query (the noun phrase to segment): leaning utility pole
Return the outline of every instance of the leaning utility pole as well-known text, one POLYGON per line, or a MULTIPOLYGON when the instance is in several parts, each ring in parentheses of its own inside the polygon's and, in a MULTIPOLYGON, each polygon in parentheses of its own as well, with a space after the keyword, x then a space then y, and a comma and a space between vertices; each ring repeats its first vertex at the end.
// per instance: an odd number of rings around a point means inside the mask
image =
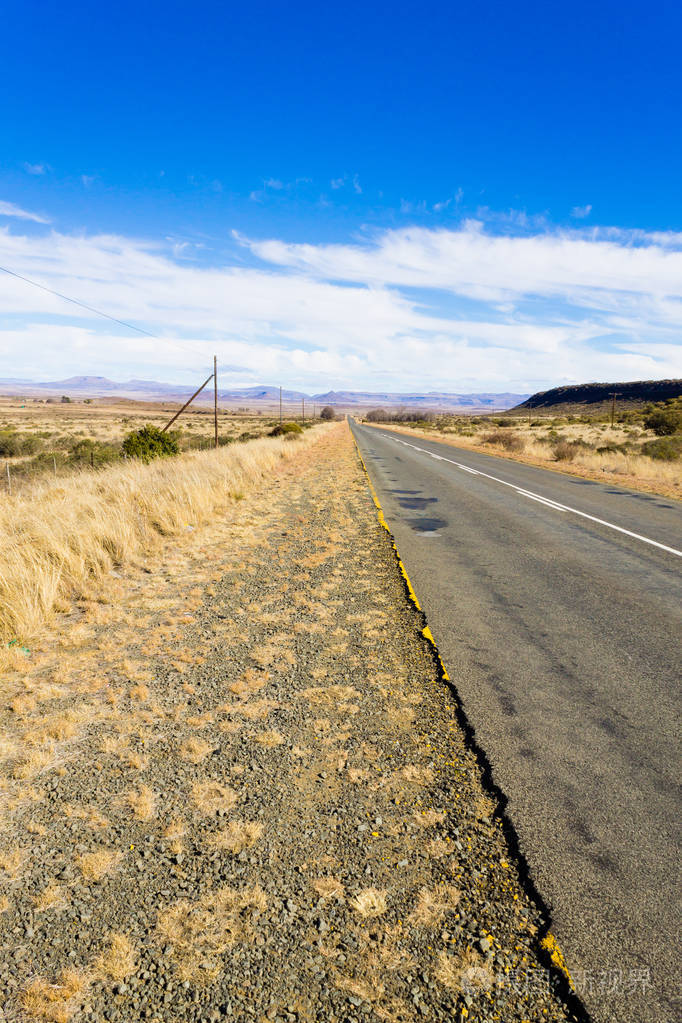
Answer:
POLYGON ((214 371, 213 375, 214 379, 214 445, 217 450, 218 447, 218 394, 217 371, 217 358, 214 354, 214 371))

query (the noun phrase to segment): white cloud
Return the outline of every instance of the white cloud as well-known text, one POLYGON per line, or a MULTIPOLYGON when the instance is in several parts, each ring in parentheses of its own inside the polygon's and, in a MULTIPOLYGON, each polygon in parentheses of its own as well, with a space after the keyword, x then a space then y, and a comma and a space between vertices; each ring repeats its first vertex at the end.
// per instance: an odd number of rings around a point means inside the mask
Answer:
POLYGON ((353 188, 356 194, 361 194, 363 190, 360 185, 358 173, 353 176, 352 182, 353 188))
POLYGON ((1 376, 59 377, 78 373, 182 379, 204 369, 215 349, 221 363, 246 367, 232 383, 280 382, 313 390, 340 387, 405 390, 524 390, 584 379, 618 380, 682 375, 678 329, 682 310, 682 246, 668 239, 597 235, 593 232, 543 233, 529 237, 488 235, 479 222, 468 222, 452 232, 409 228, 350 245, 291 245, 278 240, 258 242, 239 239, 264 265, 205 266, 187 258, 187 244, 172 238, 162 245, 119 236, 81 237, 52 231, 39 237, 0 231, 0 264, 161 336, 159 341, 138 337, 0 273, 0 306, 8 315, 0 332, 1 376))
POLYGON ((343 187, 346 180, 344 176, 340 178, 331 179, 330 184, 332 189, 337 190, 343 187))
POLYGON ((45 174, 47 170, 47 165, 43 164, 32 164, 28 162, 24 162, 23 166, 26 172, 32 175, 40 176, 45 174))
POLYGON ((46 224, 50 223, 49 219, 35 213, 23 209, 12 203, 0 200, 0 217, 9 217, 24 220, 32 221, 41 224, 46 224))
POLYGON ((81 182, 85 188, 90 188, 96 180, 95 176, 91 175, 83 174, 81 176, 81 182))
POLYGON ((592 208, 592 204, 588 204, 584 206, 579 206, 573 207, 571 213, 571 217, 579 219, 584 219, 588 217, 591 212, 592 208))

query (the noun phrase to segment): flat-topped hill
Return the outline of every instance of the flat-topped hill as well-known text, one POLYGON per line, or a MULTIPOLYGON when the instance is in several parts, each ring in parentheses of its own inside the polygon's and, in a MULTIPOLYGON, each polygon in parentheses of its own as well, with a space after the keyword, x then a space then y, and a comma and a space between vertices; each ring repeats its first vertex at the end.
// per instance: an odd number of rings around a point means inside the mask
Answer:
POLYGON ((544 392, 538 392, 516 407, 516 409, 546 409, 560 406, 562 412, 575 410, 580 411, 599 412, 600 406, 607 407, 615 391, 618 407, 622 409, 623 405, 638 406, 653 402, 661 402, 668 399, 682 397, 682 379, 610 383, 591 383, 558 387, 544 392))

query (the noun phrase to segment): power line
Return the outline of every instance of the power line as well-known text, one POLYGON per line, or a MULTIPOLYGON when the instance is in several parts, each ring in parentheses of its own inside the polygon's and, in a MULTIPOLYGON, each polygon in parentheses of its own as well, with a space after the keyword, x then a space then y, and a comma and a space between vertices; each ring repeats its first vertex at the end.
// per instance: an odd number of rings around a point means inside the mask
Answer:
POLYGON ((161 340, 158 336, 143 329, 137 326, 121 320, 102 311, 47 287, 33 280, 27 278, 7 268, 0 266, 0 270, 10 275, 42 290, 62 299, 128 328, 155 339, 161 340))
POLYGON ((22 275, 3 266, 0 266, 0 271, 59 298, 125 327, 138 332, 150 338, 167 343, 192 354, 196 358, 199 353, 188 346, 169 338, 163 338, 135 325, 112 316, 77 299, 72 298, 22 275))

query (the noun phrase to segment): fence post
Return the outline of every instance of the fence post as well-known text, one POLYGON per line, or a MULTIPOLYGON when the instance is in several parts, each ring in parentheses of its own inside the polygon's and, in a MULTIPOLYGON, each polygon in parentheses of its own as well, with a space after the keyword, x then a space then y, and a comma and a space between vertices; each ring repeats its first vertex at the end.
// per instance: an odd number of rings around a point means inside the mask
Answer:
POLYGON ((9 462, 7 462, 6 465, 8 484, 8 491, 10 497, 12 494, 10 467, 9 462))

